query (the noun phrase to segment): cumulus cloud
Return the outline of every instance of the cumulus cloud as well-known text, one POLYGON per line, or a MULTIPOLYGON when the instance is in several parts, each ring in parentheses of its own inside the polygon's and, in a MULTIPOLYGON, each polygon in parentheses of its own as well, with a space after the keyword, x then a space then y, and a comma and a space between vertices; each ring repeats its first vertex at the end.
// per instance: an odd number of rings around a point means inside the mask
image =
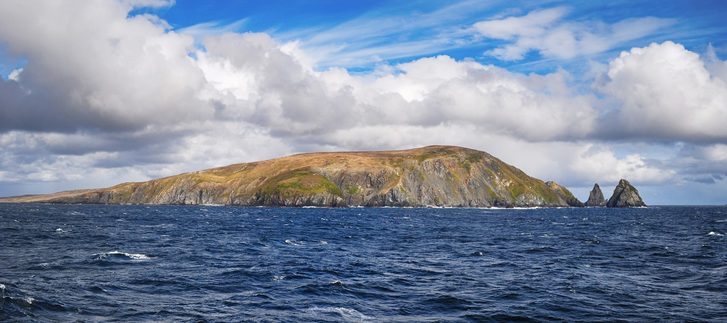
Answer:
POLYGON ((7 1, 0 4, 0 39, 10 52, 26 59, 27 63, 11 82, 4 82, 0 87, 0 129, 15 129, 71 132, 81 127, 120 131, 141 129, 152 124, 181 121, 205 117, 214 111, 207 103, 196 99, 196 94, 205 84, 203 76, 187 53, 193 50, 191 37, 168 32, 145 16, 127 17, 130 6, 117 2, 58 2, 37 4, 32 1, 7 1))
MULTIPOLYGON (((610 62, 606 81, 600 85, 600 90, 618 102, 619 110, 604 119, 606 125, 601 131, 607 136, 618 138, 638 138, 672 141, 712 142, 727 140, 727 84, 723 79, 706 68, 704 62, 698 54, 685 49, 682 45, 667 41, 660 44, 655 43, 643 48, 635 48, 627 52, 622 52, 619 57, 610 62)), ((724 64, 716 60, 713 64, 724 64)))
POLYGON ((599 181, 613 184, 617 182, 622 178, 627 178, 635 183, 650 184, 659 184, 667 182, 674 178, 675 171, 657 164, 651 163, 643 156, 637 153, 627 155, 619 158, 613 150, 609 148, 599 147, 592 144, 588 144, 577 153, 576 153, 569 168, 573 170, 578 176, 590 178, 591 181, 599 181))
POLYGON ((638 39, 653 33, 661 28, 673 24, 674 20, 649 17, 627 19, 611 24, 593 20, 574 22, 564 20, 569 10, 564 7, 558 7, 542 10, 535 10, 523 16, 513 16, 504 18, 481 21, 474 24, 474 29, 486 38, 506 41, 505 45, 489 50, 485 54, 493 56, 503 60, 521 60, 529 51, 536 51, 545 57, 563 59, 569 59, 578 56, 603 52, 628 41, 638 39))
POLYGON ((219 104, 217 117, 244 121, 270 129, 272 135, 297 139, 326 141, 331 133, 348 131, 359 127, 416 125, 421 126, 433 126, 442 123, 478 126, 482 131, 504 133, 536 141, 581 137, 591 129, 595 114, 591 106, 591 97, 573 94, 567 85, 567 74, 561 71, 546 75, 524 75, 514 74, 502 69, 469 61, 458 61, 446 56, 426 58, 390 67, 389 71, 371 76, 353 76, 341 68, 316 72, 265 34, 228 34, 206 38, 204 43, 206 51, 198 55, 198 62, 211 87, 202 96, 219 104))

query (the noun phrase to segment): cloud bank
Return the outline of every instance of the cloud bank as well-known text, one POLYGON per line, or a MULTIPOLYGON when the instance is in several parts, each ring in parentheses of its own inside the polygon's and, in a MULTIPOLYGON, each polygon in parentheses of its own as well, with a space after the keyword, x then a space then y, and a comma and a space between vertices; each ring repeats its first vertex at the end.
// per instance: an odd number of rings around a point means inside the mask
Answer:
MULTIPOLYGON (((719 181, 727 174, 723 158, 727 136, 727 101, 726 64, 713 54, 703 57, 669 41, 628 50, 610 61, 605 72, 593 82, 593 92, 576 92, 566 70, 543 74, 523 74, 469 60, 456 60, 448 56, 433 56, 395 65, 382 65, 371 73, 356 76, 341 68, 316 69, 306 51, 295 42, 280 43, 266 33, 188 33, 172 30, 155 15, 130 15, 131 9, 145 2, 60 2, 6 1, 0 4, 0 43, 13 55, 27 59, 27 63, 0 82, 0 182, 74 182, 79 186, 106 185, 124 180, 140 180, 197 169, 309 150, 405 148, 431 144, 455 144, 486 150, 538 177, 557 180, 567 185, 586 186, 595 181, 614 182, 623 176, 643 184, 719 181), (659 154, 664 143, 680 143, 678 153, 659 154), (641 149, 629 152, 626 141, 638 142, 641 149)), ((563 20, 566 10, 559 8, 476 24, 484 36, 515 41, 496 55, 515 60, 530 49, 561 58, 591 53, 623 40, 622 29, 652 30, 667 22, 648 18, 595 27, 590 24, 566 24, 563 20), (562 32, 575 46, 562 53, 545 43, 532 44, 528 39, 558 38, 562 32)), ((155 1, 152 5, 171 5, 155 1)))

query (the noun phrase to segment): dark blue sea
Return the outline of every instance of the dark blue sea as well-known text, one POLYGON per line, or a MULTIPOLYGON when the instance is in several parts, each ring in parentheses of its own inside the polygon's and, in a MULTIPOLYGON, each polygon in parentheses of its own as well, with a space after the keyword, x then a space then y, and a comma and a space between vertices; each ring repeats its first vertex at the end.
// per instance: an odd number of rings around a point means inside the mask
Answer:
POLYGON ((653 207, 638 209, 524 209, 308 208, 257 208, 198 206, 133 206, 0 204, 0 321, 175 321, 204 322, 221 321, 306 322, 555 321, 727 321, 727 207, 653 207))

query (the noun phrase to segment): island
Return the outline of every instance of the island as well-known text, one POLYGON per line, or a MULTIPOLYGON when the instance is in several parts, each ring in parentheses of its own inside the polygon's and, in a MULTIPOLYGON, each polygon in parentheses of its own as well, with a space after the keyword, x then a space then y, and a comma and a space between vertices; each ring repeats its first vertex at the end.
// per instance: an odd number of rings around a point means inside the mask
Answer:
POLYGON ((0 198, 0 202, 86 203, 95 204, 211 204, 257 206, 383 206, 504 207, 566 207, 583 205, 568 189, 552 181, 548 182, 537 179, 485 152, 454 146, 429 146, 415 149, 388 151, 306 153, 263 161, 237 164, 141 182, 123 183, 108 188, 68 191, 53 194, 0 198))
MULTIPOLYGON (((236 164, 141 182, 122 183, 108 188, 67 191, 50 194, 0 198, 0 203, 69 203, 92 204, 181 204, 204 205, 353 207, 359 206, 436 207, 578 207, 585 206, 567 188, 553 181, 544 181, 530 176, 521 170, 485 152, 456 146, 428 146, 409 150, 305 153, 262 161, 236 164)), ((645 206, 636 189, 627 180, 621 180, 610 200, 606 204, 596 183, 587 205, 615 207, 628 207, 645 206)))

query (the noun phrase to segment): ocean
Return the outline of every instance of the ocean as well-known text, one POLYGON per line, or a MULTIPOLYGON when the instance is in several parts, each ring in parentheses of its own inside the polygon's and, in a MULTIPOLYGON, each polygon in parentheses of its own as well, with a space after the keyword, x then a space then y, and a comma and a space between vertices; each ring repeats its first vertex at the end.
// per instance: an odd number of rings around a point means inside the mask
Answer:
POLYGON ((655 207, 631 209, 581 208, 544 209, 380 208, 263 208, 212 206, 151 206, 0 204, 0 321, 158 321, 219 322, 244 321, 281 322, 375 322, 584 321, 727 321, 727 207, 655 207))

